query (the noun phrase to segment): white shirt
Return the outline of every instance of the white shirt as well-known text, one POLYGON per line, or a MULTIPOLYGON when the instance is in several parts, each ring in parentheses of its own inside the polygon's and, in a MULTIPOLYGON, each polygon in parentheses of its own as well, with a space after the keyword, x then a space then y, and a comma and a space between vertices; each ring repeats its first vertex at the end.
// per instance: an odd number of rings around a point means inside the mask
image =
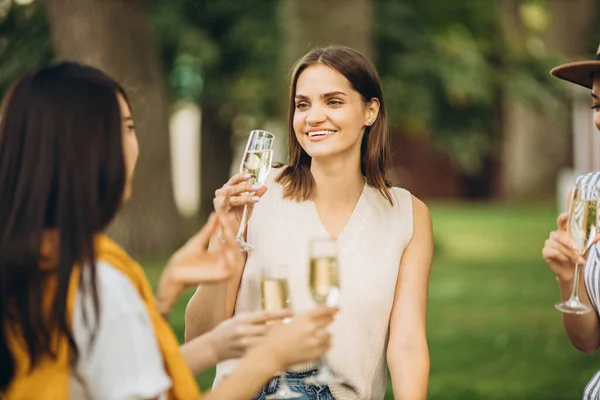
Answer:
POLYGON ((138 400, 162 397, 171 386, 171 382, 165 370, 162 357, 150 318, 141 298, 127 277, 108 263, 97 261, 96 266, 98 295, 99 299, 100 319, 96 327, 93 309, 89 268, 84 269, 84 278, 77 297, 73 320, 73 333, 75 342, 79 351, 79 358, 71 373, 69 399, 128 400, 138 400), (84 323, 84 308, 86 312, 88 323, 84 323), (92 332, 96 332, 94 340, 91 344, 92 332))

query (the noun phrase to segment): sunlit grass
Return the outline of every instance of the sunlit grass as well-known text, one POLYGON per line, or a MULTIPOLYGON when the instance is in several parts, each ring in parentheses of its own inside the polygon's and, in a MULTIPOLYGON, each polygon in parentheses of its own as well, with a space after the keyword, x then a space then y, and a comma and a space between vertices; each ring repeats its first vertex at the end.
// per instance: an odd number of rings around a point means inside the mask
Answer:
MULTIPOLYGON (((554 226, 555 212, 550 208, 522 207, 518 208, 471 204, 467 205, 431 205, 436 243, 436 255, 431 277, 428 322, 428 336, 431 358, 429 398, 433 400, 459 399, 463 400, 478 399, 517 400, 522 399, 559 400, 580 399, 583 388, 590 377, 600 366, 597 356, 584 355, 572 348, 562 329, 560 315, 552 305, 559 299, 555 278, 541 258, 541 248, 548 233, 554 226)), ((178 304, 170 321, 181 339, 184 330, 183 314, 190 291, 178 304)), ((165 259, 159 257, 142 259, 150 278, 154 283, 165 259)), ((198 378, 204 391, 211 386, 214 371, 209 371, 198 378)))

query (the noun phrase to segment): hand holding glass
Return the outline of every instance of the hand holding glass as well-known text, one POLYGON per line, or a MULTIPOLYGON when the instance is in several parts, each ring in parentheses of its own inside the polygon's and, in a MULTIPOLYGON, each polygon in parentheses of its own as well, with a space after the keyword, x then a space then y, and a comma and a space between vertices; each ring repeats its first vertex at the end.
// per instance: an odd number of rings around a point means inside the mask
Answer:
MULTIPOLYGON (((309 282, 312 295, 315 302, 319 305, 338 306, 340 297, 340 290, 338 264, 338 251, 336 241, 329 239, 321 239, 311 241, 309 249, 310 263, 309 282)), ((318 374, 314 376, 306 378, 306 383, 310 384, 325 385, 329 385, 340 381, 329 368, 321 357, 320 363, 320 370, 318 374)))
MULTIPOLYGON (((582 184, 574 187, 569 208, 569 214, 567 224, 567 232, 575 244, 576 250, 579 255, 583 257, 589 249, 595 238, 598 232, 598 202, 600 198, 600 189, 595 185, 582 184)), ((592 311, 591 307, 580 302, 579 298, 580 266, 577 262, 575 267, 572 292, 570 298, 566 301, 558 303, 554 306, 563 313, 578 314, 584 314, 592 311)))
MULTIPOLYGON (((273 265, 262 267, 261 284, 262 306, 263 310, 268 311, 282 310, 291 308, 291 302, 289 293, 288 276, 288 268, 284 265, 273 265)), ((290 399, 303 397, 300 393, 293 391, 288 385, 286 380, 285 371, 279 373, 280 381, 277 391, 273 394, 266 397, 266 399, 290 399)), ((286 323, 290 321, 285 319, 281 322, 286 323)))
MULTIPOLYGON (((260 130, 252 130, 249 136, 241 163, 239 172, 251 175, 248 181, 249 184, 263 185, 270 172, 272 160, 274 135, 268 132, 260 130)), ((242 250, 247 251, 253 250, 253 246, 248 243, 244 239, 244 234, 248 220, 248 205, 245 205, 240 226, 236 238, 242 250)))

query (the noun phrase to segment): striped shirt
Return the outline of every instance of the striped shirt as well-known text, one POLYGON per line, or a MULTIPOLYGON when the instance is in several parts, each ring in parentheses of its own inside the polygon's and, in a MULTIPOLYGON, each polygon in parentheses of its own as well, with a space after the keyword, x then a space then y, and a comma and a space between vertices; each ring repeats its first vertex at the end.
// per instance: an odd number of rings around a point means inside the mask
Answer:
MULTIPOLYGON (((599 243, 595 243, 589 250, 584 270, 584 278, 586 289, 592 305, 598 316, 600 304, 600 247, 599 243)), ((585 387, 583 395, 583 400, 600 400, 600 372, 598 370, 585 387)), ((577 178, 576 185, 587 184, 600 185, 600 172, 592 172, 577 178)))

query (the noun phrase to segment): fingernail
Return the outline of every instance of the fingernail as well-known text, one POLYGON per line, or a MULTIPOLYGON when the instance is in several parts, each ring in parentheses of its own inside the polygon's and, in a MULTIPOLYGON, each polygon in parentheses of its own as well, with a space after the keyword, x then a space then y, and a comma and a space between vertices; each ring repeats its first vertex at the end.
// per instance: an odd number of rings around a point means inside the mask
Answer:
POLYGON ((262 186, 258 184, 254 184, 253 186, 252 184, 252 190, 255 191, 259 190, 261 187, 262 186))
POLYGON ((260 197, 258 196, 253 196, 252 198, 252 202, 253 200, 256 204, 260 199, 260 197))
POLYGON ((247 173, 245 173, 244 176, 244 178, 248 179, 251 178, 251 174, 247 173))

